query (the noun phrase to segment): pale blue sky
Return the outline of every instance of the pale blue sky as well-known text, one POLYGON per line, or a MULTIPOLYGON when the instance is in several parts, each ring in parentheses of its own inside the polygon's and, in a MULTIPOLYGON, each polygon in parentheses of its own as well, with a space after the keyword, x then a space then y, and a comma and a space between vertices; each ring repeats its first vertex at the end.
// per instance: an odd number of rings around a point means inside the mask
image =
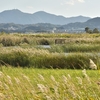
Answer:
POLYGON ((0 12, 1 12, 5 10, 18 9, 24 12, 29 13, 33 13, 39 11, 46 11, 46 12, 58 15, 62 15, 66 17, 78 16, 81 15, 91 17, 100 17, 100 0, 0 0, 0 12))

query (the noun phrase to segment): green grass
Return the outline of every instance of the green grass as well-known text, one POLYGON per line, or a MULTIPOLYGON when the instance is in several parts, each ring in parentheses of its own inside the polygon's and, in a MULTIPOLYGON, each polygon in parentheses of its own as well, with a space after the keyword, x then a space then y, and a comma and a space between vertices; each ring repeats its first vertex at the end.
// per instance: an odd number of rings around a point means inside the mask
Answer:
POLYGON ((99 70, 100 60, 100 55, 97 54, 99 53, 84 53, 78 52, 70 53, 64 54, 66 53, 56 53, 58 52, 52 53, 47 50, 31 48, 26 48, 28 49, 18 47, 16 48, 1 48, 0 55, 0 63, 1 67, 3 65, 9 66, 10 65, 16 67, 24 67, 41 68, 52 68, 57 69, 55 68, 62 69, 84 69, 84 68, 88 69, 89 67, 89 59, 91 59, 95 62, 98 67, 99 70))
POLYGON ((69 44, 55 45, 51 45, 51 48, 47 49, 51 52, 60 52, 58 53, 63 52, 67 53, 72 52, 100 52, 100 45, 98 44, 91 44, 93 43, 89 44, 80 44, 82 43, 77 44, 73 43, 74 44, 69 43, 69 44))
POLYGON ((89 70, 82 72, 82 70, 63 70, 55 69, 57 70, 51 69, 35 69, 29 68, 31 69, 25 68, 26 69, 18 68, 14 68, 8 67, 10 68, 2 67, 0 73, 0 96, 1 100, 40 100, 99 100, 100 92, 99 93, 100 88, 98 84, 98 83, 100 79, 100 71, 98 70, 89 70))

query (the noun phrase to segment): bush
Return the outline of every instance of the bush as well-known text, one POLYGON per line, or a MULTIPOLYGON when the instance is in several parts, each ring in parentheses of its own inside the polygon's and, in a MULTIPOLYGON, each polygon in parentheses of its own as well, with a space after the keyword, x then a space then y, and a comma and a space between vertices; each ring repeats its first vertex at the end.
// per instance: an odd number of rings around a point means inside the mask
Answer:
POLYGON ((2 38, 1 42, 3 45, 4 46, 13 46, 18 45, 22 42, 17 39, 14 39, 13 37, 13 39, 9 37, 5 37, 7 38, 2 38))
POLYGON ((42 39, 38 41, 40 45, 49 45, 50 44, 48 40, 44 39, 42 39))
POLYGON ((1 42, 3 45, 4 46, 14 46, 15 45, 10 38, 6 39, 7 38, 3 38, 1 42))
POLYGON ((23 38, 22 41, 22 43, 26 43, 29 44, 29 40, 27 38, 23 38))

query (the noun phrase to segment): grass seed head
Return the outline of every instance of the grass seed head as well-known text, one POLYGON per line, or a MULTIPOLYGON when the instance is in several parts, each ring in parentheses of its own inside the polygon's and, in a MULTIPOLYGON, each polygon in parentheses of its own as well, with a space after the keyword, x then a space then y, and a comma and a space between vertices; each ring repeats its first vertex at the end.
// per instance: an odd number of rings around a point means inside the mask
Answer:
POLYGON ((78 82, 81 86, 82 84, 82 79, 79 77, 75 77, 78 79, 78 82))
POLYGON ((95 70, 97 69, 97 67, 95 63, 90 59, 90 64, 89 68, 95 70))
POLYGON ((46 88, 47 87, 42 84, 37 84, 38 87, 42 93, 47 93, 48 91, 48 89, 46 88))
POLYGON ((43 76, 40 74, 38 74, 39 78, 44 81, 45 80, 43 76))
POLYGON ((3 77, 4 77, 3 71, 2 73, 0 70, 0 78, 3 77))
POLYGON ((15 80, 17 84, 20 84, 21 82, 19 79, 19 78, 14 77, 15 80))

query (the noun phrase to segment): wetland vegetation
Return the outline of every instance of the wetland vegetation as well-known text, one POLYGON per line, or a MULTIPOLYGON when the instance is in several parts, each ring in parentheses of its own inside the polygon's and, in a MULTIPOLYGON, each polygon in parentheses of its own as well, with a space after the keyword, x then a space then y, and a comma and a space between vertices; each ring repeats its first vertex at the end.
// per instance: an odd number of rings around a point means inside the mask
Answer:
POLYGON ((11 34, 1 33, 0 36, 0 96, 1 100, 99 100, 100 92, 99 93, 100 87, 100 54, 100 34, 90 34, 86 33, 82 34, 47 34, 43 33, 39 34, 32 33, 28 34, 16 33, 11 34), (93 61, 97 66, 97 70, 91 70, 89 69, 90 63, 90 59, 94 60, 93 61), (55 40, 59 40, 56 43, 55 40), (60 41, 64 39, 64 42, 60 41))

